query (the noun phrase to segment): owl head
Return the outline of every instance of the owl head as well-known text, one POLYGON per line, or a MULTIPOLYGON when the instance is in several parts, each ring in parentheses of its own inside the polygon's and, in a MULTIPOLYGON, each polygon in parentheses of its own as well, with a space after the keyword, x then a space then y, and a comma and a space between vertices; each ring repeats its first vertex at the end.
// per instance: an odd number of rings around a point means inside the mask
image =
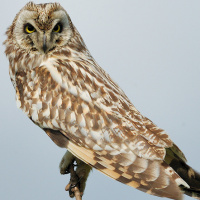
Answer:
POLYGON ((26 52, 36 53, 43 54, 47 54, 66 45, 74 35, 74 27, 69 16, 65 10, 63 9, 61 5, 57 3, 39 4, 34 4, 33 2, 29 2, 24 6, 16 16, 12 24, 9 28, 7 32, 8 37, 17 47, 26 52))

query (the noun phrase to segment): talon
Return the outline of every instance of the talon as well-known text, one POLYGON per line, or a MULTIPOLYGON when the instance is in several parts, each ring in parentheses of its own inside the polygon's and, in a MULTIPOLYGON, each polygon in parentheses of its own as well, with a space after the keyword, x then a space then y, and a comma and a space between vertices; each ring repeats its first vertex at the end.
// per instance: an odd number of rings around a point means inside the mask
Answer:
MULTIPOLYGON (((70 182, 66 185, 65 190, 68 191, 69 191, 69 195, 72 199, 75 195, 75 190, 77 187, 80 191, 80 186, 81 182, 80 184, 82 178, 83 177, 79 178, 76 182, 76 184, 74 179, 73 182, 74 182, 73 184, 71 179, 70 182)), ((83 192, 81 192, 80 194, 82 197, 83 193, 83 192)), ((73 179, 76 178, 78 177, 73 177, 73 179)))
POLYGON ((91 167, 79 159, 77 158, 68 151, 67 151, 65 155, 63 157, 60 163, 60 173, 63 174, 70 174, 70 180, 68 184, 66 185, 65 190, 69 192, 69 196, 72 198, 76 196, 77 199, 77 195, 80 197, 82 197, 84 193, 85 188, 87 179, 89 174, 91 170, 91 167))
POLYGON ((74 197, 75 195, 75 189, 76 187, 79 191, 80 189, 80 182, 81 178, 79 178, 74 170, 74 164, 72 164, 70 168, 70 172, 71 176, 70 181, 71 185, 70 183, 69 189, 68 192, 69 190, 69 195, 70 197, 74 197))
POLYGON ((69 191, 69 195, 72 199, 75 195, 74 191, 70 190, 69 191))
POLYGON ((71 184, 70 186, 70 190, 71 189, 77 186, 78 187, 79 187, 81 179, 83 179, 81 178, 83 177, 79 178, 77 182, 75 184, 71 184))

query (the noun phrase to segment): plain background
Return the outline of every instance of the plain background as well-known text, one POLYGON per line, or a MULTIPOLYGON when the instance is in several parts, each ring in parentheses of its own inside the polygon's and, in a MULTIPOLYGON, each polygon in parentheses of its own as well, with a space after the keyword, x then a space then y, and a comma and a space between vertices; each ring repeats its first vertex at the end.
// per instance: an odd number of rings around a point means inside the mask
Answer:
MULTIPOLYGON (((184 152, 191 166, 200 171, 200 161, 199 157, 200 151, 200 83, 200 0, 119 0, 103 0, 99 1, 89 0, 60 0, 61 5, 67 10, 86 43, 91 53, 97 61, 121 87, 139 111, 168 132, 171 138, 184 152)), ((14 18, 16 14, 27 2, 23 0, 19 1, 3 0, 1 4, 0 11, 0 50, 1 60, 0 89, 1 93, 0 106, 0 199, 15 200, 65 200, 70 199, 64 190, 64 186, 68 183, 69 177, 60 175, 58 165, 65 151, 56 146, 41 129, 35 126, 15 105, 15 93, 10 81, 8 73, 8 61, 4 54, 5 48, 2 44, 6 37, 4 33, 14 18)), ((89 178, 83 200, 113 200, 130 199, 155 200, 159 198, 141 192, 135 189, 117 182, 94 170, 89 178)), ((48 1, 35 1, 35 3, 43 3, 48 1)), ((186 200, 191 197, 185 197, 186 200)))

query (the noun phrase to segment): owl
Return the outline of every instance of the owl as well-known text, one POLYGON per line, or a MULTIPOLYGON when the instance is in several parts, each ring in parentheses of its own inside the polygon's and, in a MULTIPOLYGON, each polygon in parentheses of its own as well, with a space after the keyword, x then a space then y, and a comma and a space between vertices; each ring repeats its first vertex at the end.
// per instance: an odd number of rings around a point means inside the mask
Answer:
POLYGON ((69 184, 70 196, 74 196, 72 188, 78 185, 79 191, 83 194, 88 176, 92 167, 118 181, 147 193, 161 197, 165 197, 177 200, 181 200, 184 194, 200 199, 200 175, 186 164, 187 160, 179 148, 174 144, 165 131, 156 126, 153 122, 141 114, 133 105, 123 91, 97 63, 88 50, 81 36, 73 24, 68 14, 59 3, 35 4, 29 1, 19 12, 6 32, 7 38, 4 43, 6 47, 5 52, 9 60, 9 72, 12 83, 15 89, 17 106, 38 126, 45 131, 55 144, 68 150, 62 159, 60 165, 60 174, 72 173, 71 166, 75 168, 77 179, 75 183, 71 180, 69 184))

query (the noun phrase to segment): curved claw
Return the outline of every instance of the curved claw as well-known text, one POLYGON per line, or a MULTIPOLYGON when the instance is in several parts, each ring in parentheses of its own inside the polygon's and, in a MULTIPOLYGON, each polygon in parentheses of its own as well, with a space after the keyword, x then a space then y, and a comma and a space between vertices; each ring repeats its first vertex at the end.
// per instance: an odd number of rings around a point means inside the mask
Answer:
POLYGON ((73 198, 75 195, 74 187, 75 188, 76 186, 79 190, 80 186, 80 180, 75 184, 70 184, 69 189, 69 196, 73 198))
POLYGON ((74 184, 70 184, 70 188, 68 189, 71 189, 77 186, 79 187, 81 179, 83 179, 81 178, 83 177, 79 178, 77 182, 74 184))
POLYGON ((71 164, 69 170, 70 168, 70 176, 71 174, 69 189, 69 196, 73 198, 75 196, 75 192, 78 192, 80 197, 82 196, 80 193, 80 184, 81 178, 79 178, 74 170, 74 164, 71 164))

